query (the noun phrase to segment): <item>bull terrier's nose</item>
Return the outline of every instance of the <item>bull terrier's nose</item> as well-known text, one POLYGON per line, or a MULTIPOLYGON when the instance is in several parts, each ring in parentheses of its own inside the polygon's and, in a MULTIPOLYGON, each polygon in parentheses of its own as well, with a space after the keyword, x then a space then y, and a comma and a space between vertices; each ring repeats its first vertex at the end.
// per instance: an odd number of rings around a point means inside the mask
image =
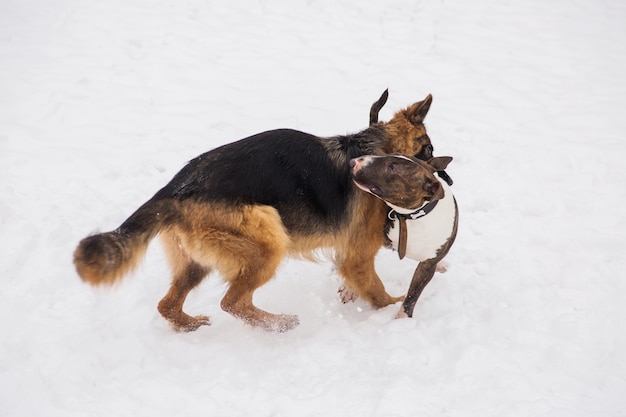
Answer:
POLYGON ((358 158, 354 158, 350 160, 350 168, 354 169, 356 167, 360 166, 362 159, 362 157, 358 158))

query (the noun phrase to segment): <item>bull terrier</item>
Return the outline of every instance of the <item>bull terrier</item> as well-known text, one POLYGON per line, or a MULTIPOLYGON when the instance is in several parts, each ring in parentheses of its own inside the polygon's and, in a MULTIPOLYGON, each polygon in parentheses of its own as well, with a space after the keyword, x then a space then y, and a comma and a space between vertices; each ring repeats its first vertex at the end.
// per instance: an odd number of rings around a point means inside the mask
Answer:
POLYGON ((419 262, 412 278, 411 283, 401 308, 396 317, 412 317, 415 305, 423 290, 433 277, 436 270, 445 273, 445 267, 437 266, 447 254, 455 239, 458 227, 458 207, 450 187, 452 180, 446 175, 440 175, 451 161, 453 157, 436 157, 425 161, 402 155, 393 155, 377 156, 368 155, 352 159, 350 163, 353 180, 358 187, 384 201, 390 209, 389 216, 390 223, 387 232, 390 247, 398 251, 400 259, 406 257, 419 262))

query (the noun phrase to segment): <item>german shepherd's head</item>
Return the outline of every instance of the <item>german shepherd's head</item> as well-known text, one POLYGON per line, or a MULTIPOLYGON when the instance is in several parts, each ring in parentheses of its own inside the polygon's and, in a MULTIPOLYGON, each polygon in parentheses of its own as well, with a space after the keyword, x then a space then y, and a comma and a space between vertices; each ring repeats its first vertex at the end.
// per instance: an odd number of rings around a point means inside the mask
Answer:
MULTIPOLYGON (((378 126, 384 130, 387 139, 386 144, 385 153, 390 154, 397 153, 414 157, 423 161, 427 161, 433 158, 433 146, 424 126, 423 122, 430 108, 432 101, 432 95, 429 94, 423 101, 417 102, 400 111, 396 112, 389 122, 378 122, 378 114, 380 110, 386 102, 388 97, 388 90, 385 90, 379 99, 372 104, 370 111, 370 126, 378 126)), ((438 172, 441 178, 445 180, 449 185, 452 185, 452 180, 444 170, 438 172)))
POLYGON ((427 160, 431 158, 433 149, 430 139, 427 134, 423 122, 432 102, 432 97, 430 94, 422 101, 413 104, 404 109, 397 112, 389 122, 378 122, 378 113, 387 101, 388 95, 388 90, 385 90, 381 96, 376 102, 372 104, 370 111, 370 126, 376 125, 384 129, 387 137, 387 146, 384 150, 387 154, 396 153, 412 156, 422 160, 427 160))

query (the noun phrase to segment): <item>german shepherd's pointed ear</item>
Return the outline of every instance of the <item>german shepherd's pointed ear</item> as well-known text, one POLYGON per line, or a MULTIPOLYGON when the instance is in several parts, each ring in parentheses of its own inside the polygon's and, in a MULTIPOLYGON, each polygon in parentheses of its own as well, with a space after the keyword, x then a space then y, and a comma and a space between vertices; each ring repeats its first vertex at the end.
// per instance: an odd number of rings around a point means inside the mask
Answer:
POLYGON ((387 101, 388 97, 388 88, 382 94, 378 100, 372 104, 370 111, 370 115, 369 124, 370 126, 374 124, 378 123, 378 116, 379 112, 384 105, 387 101))
POLYGON ((430 93, 423 101, 415 103, 410 106, 405 110, 405 114, 407 118, 412 124, 417 125, 421 124, 429 110, 430 106, 432 102, 432 96, 430 93))

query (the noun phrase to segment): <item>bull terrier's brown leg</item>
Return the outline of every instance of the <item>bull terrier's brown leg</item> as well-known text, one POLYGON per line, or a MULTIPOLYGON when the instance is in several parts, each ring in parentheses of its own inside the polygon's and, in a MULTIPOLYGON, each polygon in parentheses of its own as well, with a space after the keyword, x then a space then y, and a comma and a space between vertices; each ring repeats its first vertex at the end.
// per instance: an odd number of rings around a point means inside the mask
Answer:
POLYGON ((415 305, 423 290, 433 277, 437 266, 437 262, 433 260, 428 260, 419 263, 415 271, 408 291, 401 308, 396 317, 398 318, 407 317, 412 317, 415 305))

